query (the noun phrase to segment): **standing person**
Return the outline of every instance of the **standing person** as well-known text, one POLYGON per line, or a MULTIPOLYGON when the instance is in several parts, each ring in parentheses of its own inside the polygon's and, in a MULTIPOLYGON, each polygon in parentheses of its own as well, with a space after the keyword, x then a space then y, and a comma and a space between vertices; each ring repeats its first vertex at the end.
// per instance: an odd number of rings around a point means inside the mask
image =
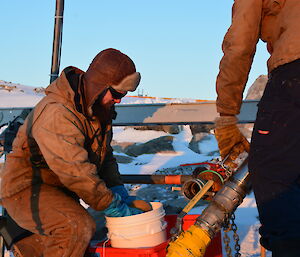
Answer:
POLYGON ((297 161, 300 155, 300 35, 300 1, 296 0, 235 0, 233 6, 232 23, 223 41, 223 49, 224 55, 220 63, 220 69, 217 79, 217 111, 221 114, 216 123, 216 137, 218 141, 221 155, 224 159, 233 147, 248 151, 248 143, 237 127, 237 120, 236 116, 240 111, 242 97, 259 38, 266 42, 270 57, 267 62, 268 70, 268 81, 263 96, 258 105, 258 112, 252 136, 249 159, 249 167, 261 224, 260 232, 262 245, 272 251, 273 257, 300 257, 300 169, 297 161))
POLYGON ((85 73, 74 67, 68 67, 64 69, 59 78, 47 87, 45 96, 28 116, 18 132, 13 144, 13 151, 8 155, 1 177, 1 193, 2 203, 11 217, 21 227, 34 234, 16 243, 20 256, 30 257, 57 257, 62 256, 82 257, 95 230, 95 222, 85 209, 79 203, 79 198, 96 210, 102 211, 108 216, 124 216, 143 212, 152 209, 148 203, 129 196, 121 180, 116 161, 113 155, 110 143, 112 138, 112 120, 115 116, 114 104, 119 103, 128 91, 135 91, 140 81, 140 75, 136 70, 134 63, 128 56, 115 49, 107 49, 98 53, 85 73))

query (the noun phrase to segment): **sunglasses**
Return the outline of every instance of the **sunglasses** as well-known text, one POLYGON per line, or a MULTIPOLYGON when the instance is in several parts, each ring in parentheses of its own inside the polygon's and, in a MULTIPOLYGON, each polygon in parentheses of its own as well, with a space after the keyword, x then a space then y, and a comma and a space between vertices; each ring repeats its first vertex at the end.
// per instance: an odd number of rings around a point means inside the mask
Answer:
POLYGON ((116 90, 111 87, 109 87, 109 91, 110 91, 113 98, 116 99, 120 99, 124 97, 127 93, 128 92, 122 93, 116 90))

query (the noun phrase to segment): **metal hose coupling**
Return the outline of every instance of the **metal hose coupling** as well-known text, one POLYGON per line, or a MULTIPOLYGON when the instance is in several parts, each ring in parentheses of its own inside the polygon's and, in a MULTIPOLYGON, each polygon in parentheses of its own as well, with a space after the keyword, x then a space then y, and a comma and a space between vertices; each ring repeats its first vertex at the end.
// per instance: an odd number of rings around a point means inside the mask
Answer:
POLYGON ((250 191, 251 186, 249 180, 249 174, 247 162, 247 157, 236 171, 216 194, 212 199, 212 200, 197 219, 195 225, 202 228, 203 230, 207 231, 212 239, 216 234, 222 227, 224 223, 228 218, 236 209, 242 202, 247 193, 250 191))
POLYGON ((205 194, 203 198, 205 200, 211 200, 214 195, 221 189, 223 185, 225 180, 223 176, 221 175, 225 174, 225 172, 217 170, 207 169, 197 172, 197 168, 193 173, 197 174, 196 175, 196 177, 192 179, 186 181, 182 186, 181 192, 187 199, 191 199, 200 191, 201 191, 205 184, 210 180, 214 181, 214 183, 212 187, 205 194))
POLYGON ((205 181, 201 179, 193 179, 186 181, 182 186, 181 193, 188 199, 192 199, 204 186, 207 181, 205 181))

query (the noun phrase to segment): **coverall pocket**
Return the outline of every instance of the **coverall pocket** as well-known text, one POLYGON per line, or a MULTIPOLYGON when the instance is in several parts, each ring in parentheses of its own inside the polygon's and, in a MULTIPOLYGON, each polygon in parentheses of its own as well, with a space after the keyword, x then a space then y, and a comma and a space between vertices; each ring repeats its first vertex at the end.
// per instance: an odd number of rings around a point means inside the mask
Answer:
POLYGON ((257 148, 257 150, 263 148, 263 149, 272 147, 281 146, 285 143, 287 130, 287 125, 289 121, 289 114, 293 107, 289 104, 283 103, 263 102, 259 103, 257 116, 254 127, 251 141, 252 145, 250 146, 257 148))
POLYGON ((256 147, 263 146, 267 146, 271 144, 272 142, 272 127, 273 113, 272 109, 267 107, 266 105, 261 107, 260 103, 258 107, 259 107, 254 127, 252 135, 252 139, 251 141, 252 145, 256 147))

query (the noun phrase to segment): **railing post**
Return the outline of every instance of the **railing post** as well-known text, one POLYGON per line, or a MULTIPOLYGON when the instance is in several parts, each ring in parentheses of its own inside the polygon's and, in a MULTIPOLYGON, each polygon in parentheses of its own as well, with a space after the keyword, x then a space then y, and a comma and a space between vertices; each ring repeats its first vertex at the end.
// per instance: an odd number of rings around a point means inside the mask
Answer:
POLYGON ((50 83, 51 83, 58 77, 60 65, 61 52, 62 36, 63 21, 64 5, 64 0, 56 0, 55 22, 54 29, 53 47, 52 56, 52 60, 50 78, 50 83))

